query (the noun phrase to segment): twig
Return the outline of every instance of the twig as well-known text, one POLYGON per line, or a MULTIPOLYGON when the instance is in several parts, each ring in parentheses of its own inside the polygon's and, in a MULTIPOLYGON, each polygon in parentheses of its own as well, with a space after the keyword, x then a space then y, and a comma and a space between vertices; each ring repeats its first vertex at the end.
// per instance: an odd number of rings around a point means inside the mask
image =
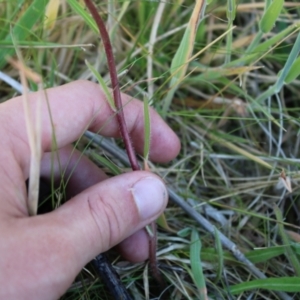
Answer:
POLYGON ((128 292, 124 286, 119 278, 119 276, 115 270, 111 265, 106 255, 104 254, 100 254, 93 260, 93 264, 97 271, 99 275, 102 279, 111 292, 114 297, 114 299, 126 300, 130 300, 132 299, 128 292))

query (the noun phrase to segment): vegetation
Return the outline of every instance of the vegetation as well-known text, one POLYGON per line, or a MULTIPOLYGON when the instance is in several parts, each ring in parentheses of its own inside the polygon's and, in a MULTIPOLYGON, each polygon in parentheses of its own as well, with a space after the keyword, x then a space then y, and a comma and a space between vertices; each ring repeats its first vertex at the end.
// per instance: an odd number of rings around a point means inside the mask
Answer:
MULTIPOLYGON (((298 57, 300 49, 299 27, 300 4, 295 1, 215 1, 187 1, 168 2, 138 1, 95 2, 106 23, 114 49, 121 90, 154 106, 181 138, 182 148, 180 156, 168 165, 148 164, 151 170, 162 176, 175 194, 159 223, 157 254, 161 270, 166 280, 170 299, 293 299, 300 290, 300 218, 298 189, 300 160, 299 156, 299 85, 300 61, 298 57), (195 213, 189 214, 176 204, 176 195, 195 213)), ((95 23, 80 0, 17 0, 5 1, 0 2, 1 21, 0 56, 1 72, 19 82, 19 73, 6 59, 7 55, 14 56, 18 48, 26 65, 42 77, 44 88, 60 85, 78 79, 97 81, 97 72, 106 84, 110 85, 106 59, 95 23)), ((114 263, 124 283, 137 299, 151 299, 151 277, 147 264, 129 264, 112 252, 114 263)), ((63 299, 111 299, 91 267, 87 265, 63 299)), ((76 143, 77 147, 112 175, 128 170, 122 162, 85 137, 76 143)), ((18 83, 1 83, 1 101, 5 101, 17 94, 18 83)), ((63 191, 52 190, 50 199, 54 209, 60 201, 63 191)), ((38 90, 38 84, 33 80, 29 80, 31 90, 38 90)), ((145 140, 150 140, 150 130, 147 130, 145 140)), ((123 146, 117 141, 114 146, 123 146)))

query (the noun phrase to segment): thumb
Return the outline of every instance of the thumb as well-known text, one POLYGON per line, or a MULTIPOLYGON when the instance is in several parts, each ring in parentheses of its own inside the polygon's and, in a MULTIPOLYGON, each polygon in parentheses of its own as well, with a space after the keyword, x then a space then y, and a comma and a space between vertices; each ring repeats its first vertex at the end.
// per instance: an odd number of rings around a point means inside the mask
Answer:
POLYGON ((0 291, 0 298, 18 299, 18 293, 24 295, 23 299, 50 299, 57 298, 65 292, 81 269, 98 254, 107 250, 154 220, 161 214, 167 203, 167 191, 162 181, 156 175, 143 171, 135 171, 106 180, 89 188, 69 201, 53 212, 29 218, 15 218, 9 222, 6 227, 0 227, 0 234, 7 243, 0 243, 0 253, 2 253, 0 264, 4 265, 6 277, 11 279, 5 291, 0 291), (7 290, 9 297, 2 297, 7 290))
POLYGON ((167 204, 167 191, 165 186, 161 179, 155 175, 151 173, 143 171, 136 171, 108 179, 98 184, 91 187, 72 199, 55 211, 55 218, 58 224, 67 219, 67 228, 69 236, 69 240, 77 253, 77 262, 83 266, 97 255, 109 249, 156 219, 163 211, 167 204))

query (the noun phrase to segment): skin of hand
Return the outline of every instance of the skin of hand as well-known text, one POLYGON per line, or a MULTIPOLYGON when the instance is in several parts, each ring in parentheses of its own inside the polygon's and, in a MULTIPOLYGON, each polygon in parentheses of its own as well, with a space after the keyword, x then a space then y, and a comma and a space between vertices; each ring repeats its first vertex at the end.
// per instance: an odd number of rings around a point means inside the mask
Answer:
MULTIPOLYGON (((51 171, 57 183, 61 180, 62 172, 69 180, 66 190, 69 201, 50 213, 29 217, 27 209, 27 194, 25 182, 29 176, 30 152, 26 129, 22 96, 0 104, 0 134, 1 138, 0 169, 0 299, 57 299, 66 291, 82 268, 97 255, 115 246, 125 258, 134 262, 148 259, 148 237, 143 228, 158 217, 167 205, 167 191, 161 179, 152 173, 144 171, 136 171, 109 178, 101 170, 85 157, 73 149, 71 145, 86 129, 110 137, 120 137, 117 121, 108 104, 103 93, 98 85, 87 81, 78 81, 66 85, 34 93, 28 94, 31 113, 34 115, 38 99, 42 99, 42 147, 41 178, 50 181, 51 171), (53 144, 53 127, 55 133, 57 148, 53 155, 51 151, 53 144)), ((180 149, 179 139, 152 108, 150 114, 152 127, 150 159, 157 162, 167 162, 176 156, 180 149)), ((127 126, 132 138, 133 145, 140 154, 143 150, 143 103, 128 96, 122 95, 127 126)))

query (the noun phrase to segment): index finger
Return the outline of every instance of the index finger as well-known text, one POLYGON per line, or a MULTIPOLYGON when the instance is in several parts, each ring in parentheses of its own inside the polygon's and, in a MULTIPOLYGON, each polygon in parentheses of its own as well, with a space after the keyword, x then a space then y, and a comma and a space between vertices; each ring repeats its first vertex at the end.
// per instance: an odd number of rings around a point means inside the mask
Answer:
MULTIPOLYGON (((79 138, 83 133, 87 129, 105 136, 114 137, 120 137, 119 129, 115 114, 112 111, 101 88, 97 84, 87 81, 77 81, 62 86, 49 89, 45 92, 39 92, 28 94, 32 116, 34 116, 36 111, 38 98, 42 96, 42 148, 43 152, 47 152, 51 150, 51 146, 53 142, 53 132, 55 133, 55 137, 58 148, 64 147, 79 138)), ((9 132, 11 139, 11 146, 15 156, 23 164, 27 164, 30 153, 25 124, 24 110, 22 103, 22 97, 18 97, 0 105, 0 113, 1 119, 6 121, 5 133, 9 132)), ((178 153, 180 148, 180 144, 176 135, 166 124, 154 110, 150 108, 150 117, 152 126, 151 141, 150 159, 160 162, 164 162, 173 159, 178 153)), ((141 153, 143 148, 144 140, 143 134, 144 130, 143 107, 141 102, 123 94, 122 99, 127 127, 132 139, 133 144, 137 151, 141 153)))

